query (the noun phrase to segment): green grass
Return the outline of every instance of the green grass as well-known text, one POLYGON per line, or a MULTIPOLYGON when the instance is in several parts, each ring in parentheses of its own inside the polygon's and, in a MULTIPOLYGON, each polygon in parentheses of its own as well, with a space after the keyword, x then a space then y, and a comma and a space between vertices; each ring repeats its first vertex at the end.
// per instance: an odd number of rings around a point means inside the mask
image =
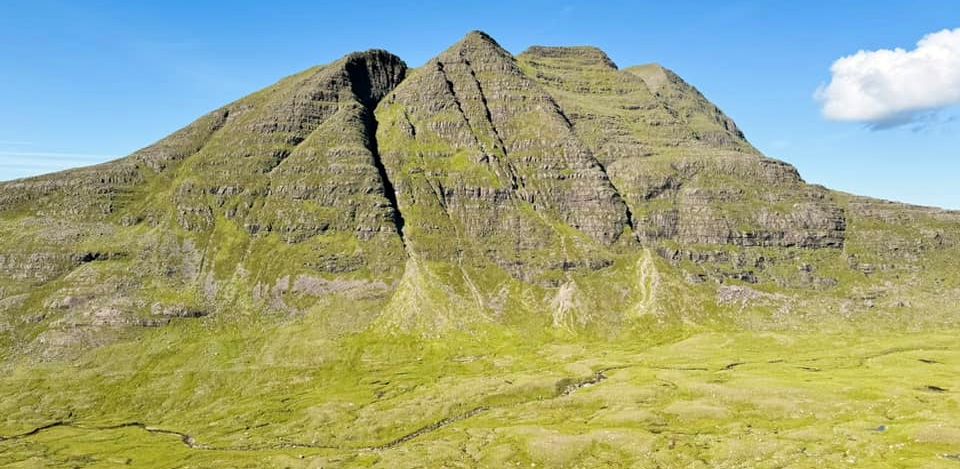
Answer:
POLYGON ((0 463, 11 466, 53 465, 165 467, 210 465, 292 467, 544 466, 549 467, 838 467, 950 467, 960 441, 960 352, 953 333, 876 334, 729 333, 664 330, 645 339, 601 341, 585 339, 520 336, 493 329, 437 340, 363 334, 332 342, 310 332, 309 322, 242 327, 185 321, 136 341, 91 352, 75 365, 50 365, 11 370, 0 382, 0 435, 9 436, 58 421, 71 424, 0 443, 0 463), (191 435, 202 449, 189 448, 176 436, 132 428, 105 428, 131 422, 191 435))

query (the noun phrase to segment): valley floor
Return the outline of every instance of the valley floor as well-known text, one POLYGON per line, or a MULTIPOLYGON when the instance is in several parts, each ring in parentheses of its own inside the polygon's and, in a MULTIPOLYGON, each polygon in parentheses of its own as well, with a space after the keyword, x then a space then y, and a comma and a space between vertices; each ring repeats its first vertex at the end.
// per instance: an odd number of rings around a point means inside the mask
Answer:
POLYGON ((355 338, 336 345, 305 342, 285 352, 272 342, 259 342, 216 331, 216 345, 177 346, 177 332, 159 332, 138 344, 112 346, 90 360, 103 365, 36 365, 12 369, 0 381, 0 465, 8 467, 367 467, 793 467, 960 467, 960 346, 955 333, 854 334, 678 333, 657 342, 563 340, 531 341, 497 338, 435 342, 398 340, 387 347, 372 339, 355 338), (165 350, 145 357, 130 352, 145 349, 165 350))

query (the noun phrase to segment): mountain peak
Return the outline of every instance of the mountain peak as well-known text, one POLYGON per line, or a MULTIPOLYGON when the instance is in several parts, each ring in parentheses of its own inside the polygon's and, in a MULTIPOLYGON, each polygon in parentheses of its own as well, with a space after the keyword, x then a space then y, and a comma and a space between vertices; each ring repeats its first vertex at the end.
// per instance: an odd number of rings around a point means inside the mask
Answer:
POLYGON ((369 106, 373 106, 398 84, 402 81, 406 74, 407 66, 405 62, 396 55, 381 49, 373 49, 362 52, 357 52, 347 55, 343 60, 343 66, 353 90, 361 102, 369 106))
POLYGON ((480 30, 473 30, 468 33, 460 42, 476 42, 490 44, 495 46, 500 47, 499 43, 491 36, 485 32, 480 30))
POLYGON ((496 58, 513 61, 512 55, 507 51, 489 35, 481 31, 476 30, 470 32, 462 39, 449 48, 442 54, 438 58, 442 61, 452 60, 451 56, 468 57, 474 56, 475 59, 483 58, 485 60, 496 58))
POLYGON ((625 70, 643 79, 651 91, 655 92, 660 89, 663 85, 675 78, 680 79, 675 73, 658 63, 649 63, 630 67, 625 70))
MULTIPOLYGON (((350 54, 331 64, 312 68, 200 118, 197 122, 126 159, 103 166, 0 185, 0 232, 11 242, 0 242, 0 314, 6 297, 26 295, 15 311, 57 319, 37 326, 78 338, 82 331, 56 329, 113 310, 110 325, 133 324, 158 312, 231 315, 238 301, 251 311, 307 312, 334 296, 369 301, 370 314, 329 319, 345 328, 422 326, 432 332, 504 317, 544 319, 559 327, 616 327, 636 314, 635 299, 645 297, 643 311, 672 311, 670 302, 657 306, 647 280, 638 282, 623 266, 637 265, 638 273, 649 277, 654 262, 663 267, 663 285, 694 279, 691 287, 711 299, 710 285, 746 281, 774 291, 786 285, 821 288, 837 308, 847 308, 846 289, 832 290, 835 279, 815 277, 817 267, 852 278, 879 265, 912 262, 924 253, 958 244, 959 234, 918 231, 893 247, 920 250, 901 260, 878 255, 854 260, 844 251, 849 239, 854 250, 866 235, 859 226, 887 223, 883 208, 805 184, 792 166, 765 158, 748 143, 732 120, 678 75, 656 63, 621 69, 599 48, 534 46, 515 58, 486 33, 475 30, 411 75, 400 57, 378 49, 350 54), (87 275, 91 264, 138 272, 138 278, 117 277, 128 288, 103 294, 103 279, 87 275), (60 309, 56 295, 91 299, 60 309), (817 254, 804 254, 802 270, 792 267, 797 247, 817 254), (181 298, 166 294, 188 290, 181 298)), ((52 354, 67 352, 36 342, 52 354)))
POLYGON ((598 66, 611 69, 617 69, 617 66, 604 51, 596 47, 590 46, 533 46, 524 51, 522 55, 554 59, 572 62, 577 66, 586 67, 594 67, 598 66))
POLYGON ((393 62, 404 62, 401 58, 386 50, 382 49, 378 49, 369 49, 365 51, 360 51, 349 53, 341 59, 346 63, 365 60, 377 60, 393 62))

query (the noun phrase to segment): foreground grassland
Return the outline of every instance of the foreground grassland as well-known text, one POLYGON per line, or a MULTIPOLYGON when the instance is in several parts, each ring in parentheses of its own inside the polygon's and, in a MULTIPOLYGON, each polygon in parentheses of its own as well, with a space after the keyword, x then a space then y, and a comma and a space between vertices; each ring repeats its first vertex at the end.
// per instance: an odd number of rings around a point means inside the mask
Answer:
POLYGON ((960 347, 955 332, 932 333, 816 335, 745 332, 658 332, 648 341, 480 335, 429 341, 361 335, 333 342, 310 339, 303 324, 239 328, 185 324, 102 349, 69 364, 8 368, 0 382, 0 464, 9 467, 367 467, 911 467, 960 467, 960 347))

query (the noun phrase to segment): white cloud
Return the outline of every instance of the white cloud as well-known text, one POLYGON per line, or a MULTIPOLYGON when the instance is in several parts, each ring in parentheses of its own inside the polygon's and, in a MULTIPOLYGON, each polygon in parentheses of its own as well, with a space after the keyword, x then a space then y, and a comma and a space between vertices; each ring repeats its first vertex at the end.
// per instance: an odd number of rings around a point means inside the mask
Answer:
POLYGON ((919 41, 916 48, 908 51, 901 48, 859 52, 836 60, 831 67, 832 78, 829 84, 818 89, 815 96, 822 103, 824 116, 829 119, 840 121, 862 122, 874 127, 888 127, 910 122, 927 113, 960 103, 960 28, 928 34, 919 41))

